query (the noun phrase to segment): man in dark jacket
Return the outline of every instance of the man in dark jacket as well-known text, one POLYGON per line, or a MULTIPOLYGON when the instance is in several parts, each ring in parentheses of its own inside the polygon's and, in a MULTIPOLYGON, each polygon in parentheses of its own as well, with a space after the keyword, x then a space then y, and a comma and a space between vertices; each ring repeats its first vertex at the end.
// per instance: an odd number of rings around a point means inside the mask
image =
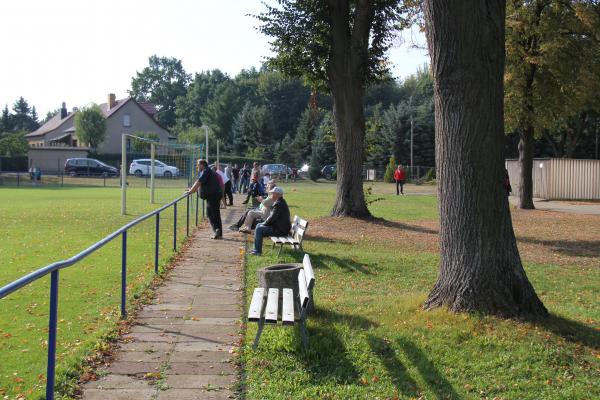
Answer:
POLYGON ((206 160, 198 160, 197 164, 200 174, 198 179, 191 188, 186 191, 189 193, 193 193, 200 189, 200 198, 201 198, 207 201, 207 211, 208 217, 214 232, 215 232, 213 239, 222 239, 222 225, 220 213, 220 202, 222 198, 222 191, 215 172, 212 171, 208 166, 206 160))
POLYGON ((273 196, 274 202, 270 214, 264 222, 257 225, 254 236, 254 248, 249 254, 260 256, 262 252, 263 236, 287 236, 291 228, 290 217, 290 212, 287 204, 283 197, 284 190, 279 187, 275 187, 268 192, 273 196))

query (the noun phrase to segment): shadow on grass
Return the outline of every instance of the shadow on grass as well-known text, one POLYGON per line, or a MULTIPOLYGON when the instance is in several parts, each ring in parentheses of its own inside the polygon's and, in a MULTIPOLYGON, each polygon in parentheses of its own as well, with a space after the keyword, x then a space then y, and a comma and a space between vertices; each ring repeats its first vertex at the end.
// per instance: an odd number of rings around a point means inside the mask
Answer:
POLYGON ((378 326, 375 322, 360 316, 340 313, 330 310, 316 308, 308 319, 318 320, 318 324, 309 324, 308 332, 310 344, 308 351, 300 351, 296 354, 299 360, 304 364, 306 369, 311 375, 311 381, 318 383, 355 384, 359 381, 360 375, 352 360, 357 356, 350 353, 341 337, 339 330, 332 324, 344 325, 353 331, 366 329, 378 326))
POLYGON ((334 264, 341 268, 346 270, 350 272, 358 272, 366 275, 370 275, 373 273, 365 268, 364 264, 354 261, 353 260, 325 254, 310 254, 311 260, 313 266, 319 269, 329 269, 328 264, 334 264))
POLYGON ((569 342, 576 343, 598 350, 600 349, 600 333, 594 328, 573 320, 567 319, 557 315, 551 314, 545 319, 534 319, 527 321, 537 326, 547 330, 569 342))
POLYGON ((386 227, 421 233, 436 235, 440 232, 437 230, 419 226, 417 225, 411 225, 403 223, 388 220, 380 218, 375 218, 371 221, 374 225, 378 225, 386 227))
POLYGON ((379 357, 392 381, 397 390, 407 396, 412 397, 418 397, 417 384, 415 380, 409 375, 406 368, 396 356, 395 351, 388 341, 378 337, 370 336, 368 338, 369 345, 373 353, 379 357))
POLYGON ((547 247, 559 253, 570 256, 596 258, 600 258, 600 240, 544 240, 527 237, 517 237, 518 242, 539 245, 547 247))

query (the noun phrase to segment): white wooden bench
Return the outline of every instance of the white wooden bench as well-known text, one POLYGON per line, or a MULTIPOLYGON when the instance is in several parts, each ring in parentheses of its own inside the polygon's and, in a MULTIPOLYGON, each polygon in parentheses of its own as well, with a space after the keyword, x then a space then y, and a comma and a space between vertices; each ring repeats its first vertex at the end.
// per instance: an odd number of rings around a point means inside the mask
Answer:
POLYGON ((290 233, 286 237, 282 236, 272 236, 270 237, 273 242, 273 250, 277 244, 281 245, 277 254, 278 258, 280 254, 284 245, 290 245, 296 250, 304 251, 302 247, 303 238, 309 223, 305 220, 295 215, 290 233))
POLYGON ((299 270, 298 279, 299 293, 295 297, 291 288, 283 288, 281 308, 279 302, 279 289, 275 288, 255 288, 249 308, 248 315, 248 322, 256 322, 258 325, 258 330, 253 345, 253 349, 257 348, 264 325, 269 324, 276 325, 279 320, 283 326, 292 326, 299 323, 303 344, 305 348, 308 346, 308 337, 306 327, 306 321, 307 315, 312 298, 312 294, 315 283, 315 278, 309 255, 305 254, 303 261, 303 268, 299 270), (295 304, 299 311, 299 315, 295 315, 295 304))

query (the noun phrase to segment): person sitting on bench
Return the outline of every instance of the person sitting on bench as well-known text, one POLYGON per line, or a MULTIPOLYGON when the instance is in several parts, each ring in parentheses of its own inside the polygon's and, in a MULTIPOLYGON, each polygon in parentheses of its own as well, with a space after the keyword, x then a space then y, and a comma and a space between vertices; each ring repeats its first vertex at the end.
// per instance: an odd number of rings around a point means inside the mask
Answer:
POLYGON ((255 199, 259 196, 265 196, 265 191, 263 186, 256 176, 253 176, 251 182, 250 186, 248 190, 246 200, 241 204, 247 204, 251 198, 255 199))
POLYGON ((269 191, 274 200, 272 208, 266 220, 262 223, 258 224, 255 230, 254 243, 254 248, 249 254, 259 256, 263 253, 262 252, 263 236, 287 236, 291 228, 290 215, 289 207, 283 197, 284 192, 282 188, 276 187, 269 191))
MULTIPOLYGON (((230 226, 229 229, 235 231, 239 231, 243 233, 250 233, 253 228, 254 228, 255 224, 263 221, 267 218, 274 201, 272 196, 264 198, 261 195, 256 198, 261 202, 258 208, 251 208, 247 209, 238 221, 230 226)), ((270 191, 275 185, 275 180, 270 180, 267 186, 267 191, 270 191)))

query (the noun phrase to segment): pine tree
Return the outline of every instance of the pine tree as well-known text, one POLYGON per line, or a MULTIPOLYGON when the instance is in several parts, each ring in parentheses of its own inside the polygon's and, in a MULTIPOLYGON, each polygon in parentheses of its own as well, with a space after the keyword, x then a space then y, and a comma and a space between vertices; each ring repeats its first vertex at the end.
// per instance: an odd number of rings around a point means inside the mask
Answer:
POLYGON ((395 182, 394 181, 394 175, 396 168, 396 161, 394 156, 390 156, 389 162, 386 168, 384 176, 384 182, 391 183, 395 182))
POLYGON ((319 110, 313 110, 308 106, 301 115, 299 119, 296 135, 291 145, 292 149, 291 150, 294 161, 298 166, 308 161, 312 153, 312 142, 315 137, 315 135, 322 118, 322 112, 319 110))

